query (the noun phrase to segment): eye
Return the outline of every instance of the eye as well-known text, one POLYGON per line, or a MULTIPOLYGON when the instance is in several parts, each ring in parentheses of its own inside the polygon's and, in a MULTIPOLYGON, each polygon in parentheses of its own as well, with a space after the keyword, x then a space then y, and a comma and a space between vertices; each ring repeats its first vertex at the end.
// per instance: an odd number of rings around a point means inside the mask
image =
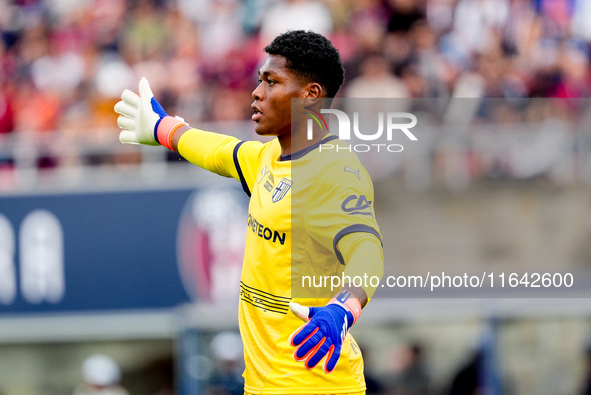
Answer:
POLYGON ((273 85, 277 83, 277 81, 269 79, 267 81, 269 85, 273 85))

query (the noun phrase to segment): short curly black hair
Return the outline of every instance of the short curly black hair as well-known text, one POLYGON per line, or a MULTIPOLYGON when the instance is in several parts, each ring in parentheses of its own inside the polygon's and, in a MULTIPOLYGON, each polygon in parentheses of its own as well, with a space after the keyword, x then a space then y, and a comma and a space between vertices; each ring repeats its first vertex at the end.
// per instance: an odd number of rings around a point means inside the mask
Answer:
POLYGON ((308 82, 316 82, 322 85, 326 90, 327 97, 334 98, 338 91, 344 80, 344 69, 340 57, 339 52, 327 38, 317 33, 311 31, 297 30, 292 30, 278 36, 267 46, 263 49, 270 55, 279 55, 285 57, 287 61, 286 66, 308 82))

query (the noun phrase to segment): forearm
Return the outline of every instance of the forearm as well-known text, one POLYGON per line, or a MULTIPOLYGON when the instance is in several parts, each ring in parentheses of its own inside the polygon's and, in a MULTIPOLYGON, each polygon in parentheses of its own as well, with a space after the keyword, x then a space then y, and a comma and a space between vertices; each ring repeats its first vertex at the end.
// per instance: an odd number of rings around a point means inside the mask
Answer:
POLYGON ((224 176, 237 178, 238 176, 233 159, 234 150, 240 140, 231 136, 199 130, 186 125, 178 129, 172 138, 172 148, 191 163, 208 170, 224 176))
POLYGON ((146 78, 141 78, 138 87, 139 95, 127 89, 121 95, 122 100, 115 105, 114 109, 119 115, 116 122, 121 129, 119 138, 122 143, 131 144, 160 145, 177 152, 191 162, 203 168, 227 177, 243 178, 238 168, 237 149, 240 140, 233 137, 193 129, 181 118, 169 116, 155 98, 146 78))
MULTIPOLYGON (((374 235, 367 233, 352 233, 343 237, 339 242, 338 247, 342 255, 346 264, 344 272, 344 276, 350 278, 362 278, 366 279, 377 278, 381 279, 384 271, 383 262, 383 253, 381 243, 374 235)), ((342 288, 349 291, 360 301, 362 307, 364 307, 375 292, 378 286, 372 286, 373 281, 364 281, 361 287, 350 285, 342 288)))
MULTIPOLYGON (((310 369, 315 366, 324 358, 323 370, 326 374, 333 371, 340 356, 342 344, 347 335, 349 329, 361 315, 361 311, 375 290, 371 285, 366 284, 362 287, 345 287, 324 306, 320 307, 311 307, 303 306, 293 301, 289 303, 290 310, 298 317, 308 322, 290 335, 289 341, 292 346, 297 347, 293 357, 297 361, 303 361, 306 368, 310 369)), ((383 271, 383 258, 380 240, 372 234, 361 232, 355 232, 342 237, 338 242, 338 248, 347 266, 344 273, 349 276, 377 276, 381 278, 383 271)))

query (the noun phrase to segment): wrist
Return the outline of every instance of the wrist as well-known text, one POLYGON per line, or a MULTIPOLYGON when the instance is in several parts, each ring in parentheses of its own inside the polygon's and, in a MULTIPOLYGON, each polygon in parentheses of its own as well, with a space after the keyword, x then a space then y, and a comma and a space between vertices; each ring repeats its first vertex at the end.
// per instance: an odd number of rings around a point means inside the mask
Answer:
POLYGON ((361 303, 351 292, 347 290, 343 290, 329 301, 328 304, 336 304, 342 307, 347 311, 353 316, 353 322, 350 324, 353 325, 361 315, 362 307, 361 303))
POLYGON ((172 140, 176 131, 181 127, 188 124, 175 117, 169 116, 165 116, 158 121, 155 126, 154 131, 154 137, 157 142, 169 149, 174 151, 172 144, 172 140))

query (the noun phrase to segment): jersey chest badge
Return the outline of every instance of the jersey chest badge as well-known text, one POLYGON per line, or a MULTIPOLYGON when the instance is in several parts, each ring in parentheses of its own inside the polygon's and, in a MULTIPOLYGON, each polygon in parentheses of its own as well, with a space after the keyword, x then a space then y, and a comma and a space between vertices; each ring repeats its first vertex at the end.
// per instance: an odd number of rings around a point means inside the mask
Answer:
POLYGON ((293 183, 294 182, 286 178, 283 178, 275 188, 273 191, 272 196, 272 202, 275 203, 279 201, 284 197, 285 197, 291 187, 293 183))
POLYGON ((263 187, 269 192, 273 191, 274 184, 274 178, 272 174, 267 168, 267 166, 266 166, 262 169, 261 173, 261 177, 258 183, 261 184, 264 180, 263 187))

